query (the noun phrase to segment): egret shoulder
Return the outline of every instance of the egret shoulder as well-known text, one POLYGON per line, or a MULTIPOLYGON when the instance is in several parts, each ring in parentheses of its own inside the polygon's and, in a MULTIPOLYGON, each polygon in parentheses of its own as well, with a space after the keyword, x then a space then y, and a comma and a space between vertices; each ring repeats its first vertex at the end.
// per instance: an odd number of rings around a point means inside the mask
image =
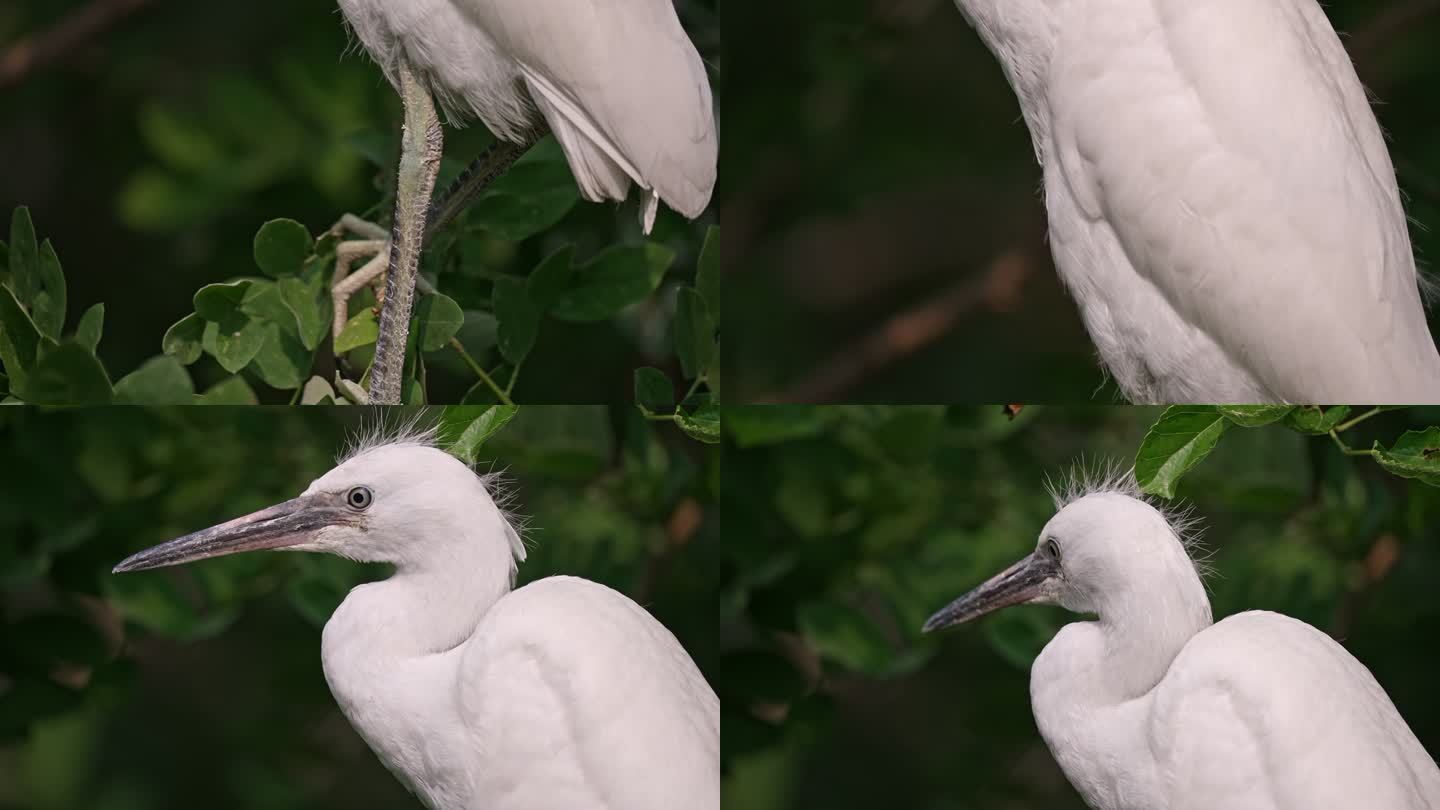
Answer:
POLYGON ((561 805, 572 810, 670 810, 677 807, 717 810, 719 803, 718 700, 675 637, 635 602, 601 584, 570 577, 550 577, 527 585, 502 598, 484 617, 462 656, 456 699, 467 727, 483 732, 491 756, 505 759, 480 773, 477 795, 508 797, 489 810, 547 810, 561 805), (548 784, 545 807, 527 804, 519 785, 548 784))
POLYGON ((1440 807, 1440 773, 1370 672, 1330 637, 1301 621, 1273 612, 1254 611, 1234 615, 1197 634, 1181 651, 1155 693, 1148 731, 1160 774, 1167 780, 1174 807, 1187 808, 1185 796, 1204 797, 1203 807, 1318 808, 1379 807, 1414 810, 1440 807))
POLYGON ((1058 164, 1047 174, 1048 194, 1073 200, 1072 221, 1051 221, 1057 261, 1084 308, 1099 307, 1143 337, 1150 319, 1139 306, 1144 288, 1158 291, 1184 326, 1209 336, 1235 365, 1262 381, 1273 397, 1291 401, 1368 398, 1426 401, 1440 395, 1440 362, 1426 324, 1398 188, 1363 89, 1334 32, 1312 0, 1184 2, 1180 0, 1086 0, 1064 4, 1044 102, 1050 112, 1045 151, 1058 164), (1108 269, 1065 258, 1096 253, 1093 242, 1115 241, 1135 278, 1090 279, 1108 269))

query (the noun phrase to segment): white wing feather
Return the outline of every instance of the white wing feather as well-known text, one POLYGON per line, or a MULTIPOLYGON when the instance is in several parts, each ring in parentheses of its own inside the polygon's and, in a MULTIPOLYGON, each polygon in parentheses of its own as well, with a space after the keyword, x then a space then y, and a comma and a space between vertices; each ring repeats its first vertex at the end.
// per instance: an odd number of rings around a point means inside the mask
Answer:
POLYGON ((1101 14, 1102 3, 1076 3, 1092 12, 1087 18, 1071 17, 1052 69, 1049 97, 1059 169, 1084 214, 1109 224, 1130 263, 1187 323, 1214 338, 1231 358, 1283 400, 1307 402, 1356 401, 1411 402, 1440 400, 1440 362, 1421 306, 1407 226, 1383 138, 1338 38, 1312 0, 1158 0, 1124 3, 1126 14, 1101 14), (1136 20, 1135 10, 1143 8, 1152 19, 1136 20))
POLYGON ((1307 624, 1280 614, 1254 610, 1231 617, 1198 634, 1175 660, 1157 692, 1151 720, 1151 744, 1165 781, 1165 794, 1174 810, 1206 810, 1216 807, 1250 810, 1344 810, 1360 807, 1383 807, 1392 810, 1435 810, 1440 807, 1440 773, 1369 671, 1332 639, 1307 624), (1336 697, 1317 712, 1316 688, 1334 691, 1336 697))
POLYGON ((630 0, 602 3, 597 0, 453 0, 494 39, 498 47, 516 61, 530 93, 565 148, 583 192, 591 199, 624 198, 630 179, 688 217, 697 217, 707 206, 715 184, 718 144, 710 86, 701 58, 681 26, 671 0, 630 0))
POLYGON ((567 576, 540 580, 510 594, 489 611, 464 654, 457 697, 460 712, 474 740, 489 740, 490 750, 476 750, 476 761, 484 763, 474 795, 488 799, 485 810, 719 810, 719 711, 716 697, 675 637, 633 601, 601 585, 567 576), (545 785, 538 799, 526 786, 545 785))

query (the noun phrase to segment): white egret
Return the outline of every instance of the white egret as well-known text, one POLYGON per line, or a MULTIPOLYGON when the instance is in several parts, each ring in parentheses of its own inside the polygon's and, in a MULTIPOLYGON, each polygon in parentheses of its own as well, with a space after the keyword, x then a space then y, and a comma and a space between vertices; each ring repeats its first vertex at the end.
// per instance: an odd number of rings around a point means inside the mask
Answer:
POLYGON ((406 111, 390 250, 377 233, 361 231, 378 257, 349 279, 338 266, 333 292, 339 314, 350 294, 385 271, 384 301, 369 394, 372 403, 398 404, 406 339, 421 248, 434 220, 448 219, 549 130, 557 136, 582 194, 588 201, 625 200, 632 183, 642 188, 641 221, 646 233, 650 232, 660 200, 689 218, 699 217, 708 204, 715 183, 718 146, 711 91, 704 65, 680 24, 671 0, 338 0, 352 30, 401 95, 406 111), (433 101, 437 97, 453 119, 479 118, 500 141, 475 162, 431 212, 430 204, 441 156, 443 135, 433 101))
POLYGON ((1316 808, 1384 808, 1388 810, 1435 810, 1440 807, 1440 772, 1369 671, 1329 636, 1296 619, 1264 610, 1240 613, 1213 624, 1207 595, 1186 547, 1191 525, 1183 516, 1167 515, 1146 502, 1124 477, 1077 487, 1057 498, 1058 513, 1043 528, 1035 552, 930 617, 926 632, 968 621, 1000 608, 1023 603, 1055 604, 1099 618, 1065 625, 1033 663, 1029 693, 1038 729, 1064 773, 1089 805, 1100 810, 1312 810, 1316 808))
POLYGON ((247 550, 284 549, 331 553, 357 560, 392 563, 396 572, 387 579, 354 588, 323 629, 322 659, 325 676, 342 711, 387 767, 430 807, 444 810, 719 810, 718 700, 689 656, 669 631, 630 599, 597 583, 571 577, 551 576, 512 591, 517 564, 526 554, 520 535, 492 497, 488 481, 420 436, 363 446, 292 500, 143 551, 115 566, 116 573, 173 565, 247 550))
POLYGON ((1440 402, 1440 360, 1426 322, 1405 215, 1384 137, 1342 43, 1316 0, 957 0, 959 8, 997 57, 1016 94, 1043 172, 1052 254, 1104 363, 1126 395, 1135 402, 1440 402))

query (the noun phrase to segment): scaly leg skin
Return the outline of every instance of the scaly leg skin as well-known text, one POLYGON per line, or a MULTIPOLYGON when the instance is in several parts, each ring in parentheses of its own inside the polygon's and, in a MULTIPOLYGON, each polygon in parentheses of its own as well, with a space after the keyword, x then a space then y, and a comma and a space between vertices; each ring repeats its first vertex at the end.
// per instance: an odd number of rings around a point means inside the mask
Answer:
MULTIPOLYGON (((337 245, 334 275, 332 281, 332 297, 334 316, 332 320, 332 334, 337 340, 349 319, 349 300, 352 295, 368 284, 375 288, 377 310, 383 305, 385 280, 389 256, 389 239, 369 239, 342 242, 337 245), (350 270, 356 262, 366 260, 361 269, 352 274, 350 270)), ((421 294, 432 294, 437 290, 422 276, 416 275, 416 287, 421 294)))
MULTIPOLYGON (((336 263, 332 289, 333 308, 332 333, 337 340, 349 318, 348 298, 367 284, 373 284, 384 330, 384 303, 388 286, 389 268, 398 259, 390 251, 391 242, 383 228, 352 214, 344 214, 332 229, 337 235, 346 232, 363 237, 359 240, 339 243, 336 249, 336 263), (367 257, 368 261, 356 273, 349 272, 356 262, 367 257)), ((549 131, 543 120, 520 143, 498 140, 468 165, 429 209, 426 218, 422 247, 430 242, 433 235, 452 221, 492 183, 501 176, 549 131)), ((414 286, 422 294, 434 294, 435 288, 416 272, 414 286)), ((406 100, 407 119, 404 149, 411 145, 411 131, 409 95, 401 93, 406 100)), ((397 192, 396 225, 398 232, 401 201, 397 192)), ((376 374, 372 371, 372 393, 375 389, 376 374)), ((432 176, 427 182, 433 192, 434 180, 432 176)), ((377 369, 380 351, 377 341, 377 369)), ((402 168, 405 164, 406 155, 402 154, 402 168)), ((404 327, 408 333, 408 315, 404 327)), ((402 74, 402 88, 406 80, 402 74)))
POLYGON ((399 61, 398 73, 405 114, 394 218, 375 357, 371 372, 369 395, 373 404, 392 405, 400 403, 404 360, 420 254, 424 243, 427 217, 441 158, 443 135, 433 100, 403 56, 399 61))

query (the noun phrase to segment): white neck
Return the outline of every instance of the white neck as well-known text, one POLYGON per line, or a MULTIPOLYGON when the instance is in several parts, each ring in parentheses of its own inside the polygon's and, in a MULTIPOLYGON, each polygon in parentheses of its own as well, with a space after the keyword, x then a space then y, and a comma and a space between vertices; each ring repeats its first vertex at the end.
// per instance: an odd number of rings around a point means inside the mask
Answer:
MULTIPOLYGON (((1212 623, 1208 600, 1197 577, 1191 586, 1125 594, 1102 607, 1097 621, 1072 623, 1062 629, 1036 660, 1031 673, 1031 707, 1043 738, 1072 783, 1093 806, 1117 806, 1110 792, 1123 778, 1116 768, 1115 751, 1122 751, 1131 759, 1153 756, 1146 740, 1146 718, 1154 691, 1185 644, 1212 623)), ((1143 795, 1153 786, 1132 784, 1126 790, 1143 795)))
POLYGON ((511 590, 512 563, 508 545, 474 535, 449 542, 424 564, 399 564, 390 579, 355 587, 325 626, 322 641, 322 658, 326 679, 343 713, 392 771, 434 806, 443 806, 446 796, 463 795, 470 788, 460 780, 473 769, 422 759, 417 752, 431 750, 465 751, 463 740, 444 748, 425 743, 455 726, 452 721, 454 686, 465 646, 486 613, 511 590), (438 765, 443 776, 436 777, 432 769, 438 765))

